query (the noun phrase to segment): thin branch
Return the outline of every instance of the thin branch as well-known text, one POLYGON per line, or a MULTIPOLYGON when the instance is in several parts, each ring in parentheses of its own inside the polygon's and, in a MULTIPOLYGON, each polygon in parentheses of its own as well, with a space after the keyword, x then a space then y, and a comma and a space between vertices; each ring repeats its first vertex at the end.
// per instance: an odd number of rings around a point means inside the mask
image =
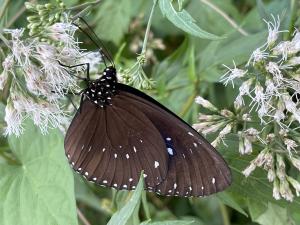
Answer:
POLYGON ((142 54, 140 55, 145 54, 146 50, 146 48, 149 36, 150 29, 152 21, 152 19, 154 12, 155 7, 157 3, 157 0, 154 0, 152 8, 150 14, 146 30, 145 35, 144 42, 143 40, 143 45, 141 53, 142 54))
POLYGON ((79 218, 84 225, 92 225, 90 223, 83 214, 77 206, 77 214, 79 218))
POLYGON ((230 25, 236 29, 238 29, 236 30, 242 34, 242 35, 247 36, 249 35, 249 33, 243 29, 233 20, 223 11, 218 7, 212 3, 208 0, 200 0, 200 1, 208 6, 215 11, 225 19, 230 25))

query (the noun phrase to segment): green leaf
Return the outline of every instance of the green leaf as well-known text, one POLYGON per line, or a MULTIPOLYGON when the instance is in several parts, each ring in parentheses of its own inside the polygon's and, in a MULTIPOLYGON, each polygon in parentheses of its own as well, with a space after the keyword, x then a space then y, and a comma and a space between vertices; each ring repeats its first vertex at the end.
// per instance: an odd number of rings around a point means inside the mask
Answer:
POLYGON ((52 130, 46 135, 41 135, 39 130, 29 122, 24 125, 26 130, 21 137, 10 137, 9 140, 10 147, 20 163, 16 165, 0 164, 0 190, 0 224, 5 225, 13 225, 11 224, 26 225, 32 224, 37 225, 63 225, 68 224, 73 225, 77 224, 72 172, 66 160, 63 148, 63 136, 56 130, 52 130))
POLYGON ((123 37, 123 35, 127 32, 128 28, 131 18, 135 15, 137 10, 140 3, 133 0, 119 0, 117 5, 115 1, 109 0, 111 1, 104 1, 100 5, 96 15, 94 19, 94 23, 98 25, 96 27, 96 32, 99 34, 100 38, 108 41, 112 41, 116 44, 120 44, 119 43, 123 37))
POLYGON ((140 205, 141 197, 143 191, 144 183, 143 172, 140 177, 140 179, 136 189, 131 197, 128 201, 123 208, 122 208, 117 212, 113 215, 108 224, 109 225, 124 225, 128 223, 135 211, 139 206, 140 205))
POLYGON ((260 216, 255 220, 253 221, 255 221, 262 225, 276 225, 291 224, 290 218, 288 217, 287 210, 286 208, 283 208, 274 204, 269 203, 268 206, 267 210, 260 216))
POLYGON ((263 2, 261 1, 263 0, 256 0, 257 8, 259 14, 261 18, 262 19, 269 20, 270 18, 270 14, 267 12, 263 2))
POLYGON ((167 17, 167 19, 180 29, 192 35, 200 38, 214 40, 221 39, 221 38, 213 34, 207 32, 201 29, 195 22, 195 21, 191 15, 185 10, 183 10, 179 12, 175 10, 170 1, 171 0, 159 0, 159 4, 162 14, 167 17))
POLYGON ((167 221, 155 222, 151 223, 150 221, 150 223, 147 221, 140 224, 141 225, 189 225, 194 223, 194 221, 180 220, 165 220, 167 221))
POLYGON ((221 192, 217 194, 217 197, 225 204, 236 210, 247 217, 248 217, 248 215, 239 204, 231 194, 227 192, 221 192))

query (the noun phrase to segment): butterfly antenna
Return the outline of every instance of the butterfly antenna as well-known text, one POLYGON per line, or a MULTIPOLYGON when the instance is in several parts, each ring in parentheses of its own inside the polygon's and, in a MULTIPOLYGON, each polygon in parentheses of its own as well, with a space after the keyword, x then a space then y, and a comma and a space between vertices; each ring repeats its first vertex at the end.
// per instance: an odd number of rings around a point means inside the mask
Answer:
POLYGON ((72 23, 76 26, 86 35, 87 35, 92 42, 99 48, 99 51, 103 58, 104 58, 104 62, 105 66, 107 66, 105 62, 105 57, 115 68, 115 65, 111 56, 109 52, 106 48, 102 41, 100 39, 97 35, 84 19, 81 17, 79 17, 80 21, 86 26, 85 28, 87 29, 84 29, 77 24, 76 23, 72 23))

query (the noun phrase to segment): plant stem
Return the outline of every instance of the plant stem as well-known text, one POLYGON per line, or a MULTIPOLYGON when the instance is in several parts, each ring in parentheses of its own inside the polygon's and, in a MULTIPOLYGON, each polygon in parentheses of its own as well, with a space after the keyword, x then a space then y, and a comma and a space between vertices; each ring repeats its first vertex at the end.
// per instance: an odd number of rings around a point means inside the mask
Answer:
POLYGON ((91 225, 84 215, 83 214, 77 206, 77 213, 79 218, 84 225, 91 225))
POLYGON ((249 35, 248 32, 243 29, 233 20, 223 11, 218 7, 212 3, 208 0, 200 0, 200 1, 208 6, 215 11, 225 19, 230 25, 236 29, 237 29, 238 32, 245 36, 247 36, 249 35))
POLYGON ((195 90, 193 94, 192 94, 184 105, 183 108, 179 114, 180 117, 186 116, 185 115, 188 111, 194 102, 195 97, 197 96, 197 92, 195 90))
POLYGON ((141 55, 145 54, 148 40, 149 36, 150 29, 151 25, 154 12, 156 4, 157 4, 157 0, 154 0, 152 8, 150 14, 149 19, 148 21, 145 35, 142 48, 141 55))
POLYGON ((9 43, 9 42, 2 34, 2 29, 0 29, 0 40, 2 40, 7 47, 10 48, 9 43))
POLYGON ((297 19, 297 13, 298 5, 299 5, 298 1, 292 0, 291 1, 291 17, 289 25, 289 29, 288 38, 290 39, 292 37, 295 27, 295 23, 297 19))
POLYGON ((9 0, 5 0, 1 7, 0 12, 0 19, 2 19, 4 13, 10 1, 9 0))
POLYGON ((223 225, 230 225, 230 222, 227 209, 225 205, 224 204, 220 202, 219 204, 220 208, 220 210, 223 220, 223 225))

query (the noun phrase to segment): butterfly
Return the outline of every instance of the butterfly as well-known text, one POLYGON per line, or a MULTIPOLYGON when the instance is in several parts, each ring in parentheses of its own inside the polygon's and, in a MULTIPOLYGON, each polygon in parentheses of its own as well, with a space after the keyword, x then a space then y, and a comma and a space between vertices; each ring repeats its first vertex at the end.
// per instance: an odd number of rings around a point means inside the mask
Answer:
MULTIPOLYGON (((118 82, 116 69, 110 56, 106 51, 99 47, 100 51, 103 55, 105 66, 100 78, 93 80, 89 79, 88 63, 87 68, 86 88, 81 91, 81 101, 80 106, 67 131, 64 142, 65 152, 69 162, 75 171, 96 184, 121 190, 134 190, 139 180, 139 176, 143 170, 146 191, 168 196, 206 196, 223 190, 231 184, 231 173, 227 164, 211 144, 188 124, 171 111, 149 96, 134 88, 118 82), (106 60, 112 62, 108 66, 106 60)), ((87 34, 95 44, 100 39, 90 30, 87 34)))

